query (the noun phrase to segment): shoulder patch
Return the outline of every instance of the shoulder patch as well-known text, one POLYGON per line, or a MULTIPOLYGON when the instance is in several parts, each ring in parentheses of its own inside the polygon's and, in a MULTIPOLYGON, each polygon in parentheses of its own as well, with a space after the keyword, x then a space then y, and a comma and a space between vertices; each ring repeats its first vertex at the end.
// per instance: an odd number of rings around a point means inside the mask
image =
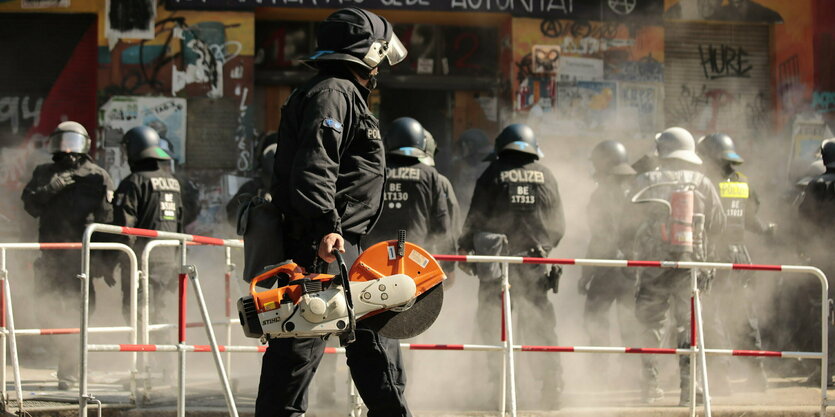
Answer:
POLYGON ((343 129, 343 124, 333 119, 328 118, 323 121, 323 127, 331 128, 332 129, 337 132, 341 133, 343 129))

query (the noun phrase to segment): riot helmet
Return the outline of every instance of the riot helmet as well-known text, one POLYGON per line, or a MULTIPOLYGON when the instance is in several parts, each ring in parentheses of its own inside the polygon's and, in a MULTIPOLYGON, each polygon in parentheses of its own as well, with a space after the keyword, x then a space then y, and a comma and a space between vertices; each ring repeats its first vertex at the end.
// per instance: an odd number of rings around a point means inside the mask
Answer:
POLYGON ((369 11, 358 8, 345 8, 332 13, 326 20, 319 25, 317 32, 317 48, 313 55, 304 62, 315 67, 317 62, 330 61, 342 61, 360 65, 369 71, 378 66, 385 60, 392 66, 402 61, 407 56, 407 50, 394 32, 393 27, 387 20, 369 11))
POLYGON ((635 175, 637 172, 629 165, 627 151, 624 145, 617 141, 611 140, 607 140, 597 144, 592 150, 590 158, 597 174, 622 175, 635 175))
POLYGON ((436 165, 434 158, 437 152, 437 144, 432 134, 428 130, 424 129, 426 146, 425 152, 426 156, 419 158, 420 162, 433 167, 436 165))
POLYGON ((125 145, 127 156, 129 163, 139 161, 145 159, 166 160, 170 160, 171 156, 164 151, 160 146, 160 138, 157 132, 153 129, 147 126, 138 126, 131 129, 124 135, 122 143, 125 145))
POLYGON ((425 131, 421 124, 415 119, 408 117, 401 117, 393 121, 384 139, 388 155, 389 154, 406 156, 418 158, 422 158, 426 156, 426 138, 425 131))
POLYGON ((695 151, 695 141, 691 133, 685 129, 678 127, 673 127, 665 130, 657 136, 656 143, 659 158, 663 160, 674 159, 680 160, 697 165, 701 165, 702 161, 695 151))
POLYGON ((736 152, 735 145, 732 139, 729 135, 722 133, 713 133, 703 137, 698 141, 697 148, 697 152, 703 159, 706 158, 712 161, 718 165, 724 165, 724 162, 735 164, 740 164, 744 162, 743 158, 736 152))
POLYGON ((542 154, 540 150, 533 130, 528 126, 524 124, 511 124, 504 128, 497 137, 494 144, 494 151, 496 155, 500 155, 506 152, 526 153, 535 156, 537 160, 542 154))
POLYGON ((821 145, 821 154, 824 166, 827 168, 835 168, 835 138, 831 138, 823 141, 821 145))
POLYGON ((48 151, 53 154, 62 153, 66 153, 87 154, 90 150, 91 140, 85 128, 79 123, 71 121, 66 121, 59 124, 56 128, 50 135, 48 141, 48 151))

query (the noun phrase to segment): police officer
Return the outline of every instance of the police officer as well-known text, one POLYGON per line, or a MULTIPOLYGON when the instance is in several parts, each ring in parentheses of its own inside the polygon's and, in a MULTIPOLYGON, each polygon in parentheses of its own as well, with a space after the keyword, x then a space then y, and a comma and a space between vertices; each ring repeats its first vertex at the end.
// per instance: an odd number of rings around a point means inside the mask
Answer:
MULTIPOLYGON (((638 175, 631 186, 629 211, 623 216, 625 229, 622 236, 632 237, 632 259, 676 261, 705 261, 707 253, 707 239, 718 234, 724 226, 725 219, 721 203, 712 182, 698 171, 702 162, 695 151, 695 142, 691 134, 683 128, 672 127, 659 134, 656 144, 660 165, 658 169, 638 175)), ((688 269, 639 268, 638 273, 638 286, 636 298, 636 317, 643 327, 642 338, 645 346, 660 346, 663 327, 668 310, 675 328, 679 348, 689 348, 691 277, 688 269)), ((654 402, 664 395, 658 385, 658 370, 655 355, 643 355, 642 398, 645 402, 654 402)), ((689 357, 684 355, 679 357, 681 394, 680 405, 689 405, 689 357)))
MULTIPOLYGON (((832 214, 835 210, 835 138, 823 141, 821 148, 821 154, 826 171, 810 180, 804 191, 798 210, 800 218, 803 222, 806 240, 805 251, 811 259, 811 263, 819 267, 826 275, 830 282, 829 289, 830 306, 832 305, 833 293, 832 277, 835 277, 835 259, 832 255, 832 243, 835 238, 835 225, 832 220, 832 214)), ((835 369, 835 328, 832 324, 830 310, 829 344, 828 356, 829 360, 827 380, 830 387, 835 385, 832 378, 835 369)))
MULTIPOLYGON (((283 215, 283 230, 286 255, 309 272, 329 270, 336 273, 336 265, 327 265, 335 260, 333 249, 345 252, 345 262, 351 265, 361 249, 360 241, 372 228, 382 209, 385 178, 384 148, 377 121, 367 106, 368 95, 375 86, 380 65, 386 62, 391 66, 405 59, 406 50, 393 31, 392 25, 381 17, 362 9, 347 8, 333 12, 317 29, 318 50, 306 61, 319 72, 295 90, 284 105, 279 129, 280 151, 276 154, 275 171, 271 187, 272 202, 283 215)), ((324 353, 325 341, 320 338, 283 338, 269 340, 269 347, 264 355, 255 412, 256 416, 301 416, 307 408, 307 389, 324 353)), ((360 323, 355 333, 356 340, 346 346, 347 363, 359 392, 368 408, 369 417, 411 416, 404 396, 405 378, 398 341, 384 337, 360 323)))
POLYGON ((387 172, 383 208, 380 218, 368 236, 367 241, 371 244, 382 241, 396 239, 398 230, 406 230, 408 240, 425 247, 433 253, 453 253, 455 246, 453 239, 453 222, 452 215, 449 211, 449 198, 443 186, 441 176, 435 168, 421 162, 421 158, 425 158, 427 145, 425 130, 417 120, 406 116, 393 121, 384 138, 386 150, 386 168, 387 172), (446 238, 437 247, 433 243, 437 237, 446 238))
MULTIPOLYGON (((130 129, 123 137, 123 145, 128 158, 131 174, 122 180, 114 196, 114 225, 173 232, 183 232, 183 213, 180 182, 168 172, 160 168, 161 163, 166 163, 172 158, 159 146, 160 138, 155 130, 146 126, 140 126, 130 129)), ((176 258, 177 248, 169 247, 155 249, 150 259, 149 283, 150 291, 149 296, 152 301, 151 318, 155 323, 172 322, 172 314, 176 306, 174 299, 177 288, 178 263, 176 258)), ((129 312, 130 278, 123 266, 122 281, 123 314, 127 319, 129 312)), ((128 238, 136 253, 141 253, 147 243, 146 239, 128 238)))
MULTIPOLYGON (((627 188, 637 173, 628 163, 628 156, 625 146, 620 142, 608 140, 597 144, 591 154, 591 161, 595 169, 594 178, 597 183, 597 187, 592 194, 587 209, 590 239, 586 257, 594 259, 625 259, 625 254, 619 244, 621 243, 614 231, 619 230, 622 212, 626 202, 627 188)), ((586 295, 584 314, 586 332, 589 334, 591 344, 595 346, 611 346, 609 335, 609 312, 613 303, 617 303, 620 333, 626 346, 634 345, 632 334, 635 327, 634 318, 634 276, 623 269, 595 267, 584 267, 578 285, 579 294, 586 295)), ((607 372, 603 370, 596 377, 605 378, 607 372)))
MULTIPOLYGON (((497 136, 494 146, 496 157, 476 182, 471 204, 459 242, 460 253, 492 255, 503 254, 544 257, 560 243, 565 231, 564 214, 557 182, 550 170, 538 161, 540 152, 533 130, 525 124, 510 124, 497 136), (504 248, 496 248, 503 239, 507 241, 504 248)), ((519 341, 534 345, 557 345, 555 312, 552 303, 547 296, 549 290, 556 291, 555 275, 544 265, 511 265, 510 272, 511 292, 515 315, 519 318, 519 341)), ((485 341, 499 341, 501 275, 480 270, 477 313, 479 330, 485 341)), ((553 409, 559 408, 562 388, 562 371, 558 355, 539 359, 532 366, 536 381, 542 381, 540 389, 541 405, 553 409)))
POLYGON ((270 201, 271 197, 269 193, 270 184, 273 174, 273 167, 278 143, 274 142, 265 147, 261 153, 257 170, 257 176, 243 184, 226 205, 226 212, 228 221, 233 225, 237 222, 239 207, 254 197, 259 197, 264 199, 270 201))
MULTIPOLYGON (((77 122, 67 121, 59 124, 48 139, 48 149, 52 154, 52 163, 37 166, 21 197, 26 211, 32 216, 39 219, 39 242, 78 242, 82 237, 86 225, 93 222, 111 222, 113 213, 110 203, 113 193, 113 184, 108 173, 93 162, 89 155, 91 140, 85 128, 77 122)), ((35 287, 40 295, 50 300, 51 307, 41 319, 45 327, 78 327, 76 312, 78 311, 79 283, 75 276, 80 269, 78 252, 54 250, 42 252, 35 264, 35 287)), ((59 388, 65 390, 78 378, 78 343, 59 336, 53 342, 58 360, 58 370, 59 388)), ((90 285, 91 304, 95 301, 94 287, 90 285)), ((101 259, 94 258, 91 267, 101 265, 101 259)), ((115 284, 115 280, 105 274, 109 286, 115 284)))
MULTIPOLYGON (((726 227, 722 234, 716 239, 714 247, 718 261, 750 265, 751 258, 745 243, 745 232, 750 231, 761 235, 774 236, 776 225, 772 223, 766 224, 759 219, 757 214, 760 202, 756 193, 751 187, 746 176, 735 168, 744 161, 736 151, 732 137, 722 133, 713 133, 702 138, 697 145, 697 152, 705 162, 704 171, 717 186, 726 217, 726 227)), ((742 340, 746 347, 762 351, 762 343, 755 304, 756 294, 750 271, 735 272, 725 271, 717 277, 713 297, 723 300, 724 313, 730 312, 726 309, 736 307, 740 310, 728 315, 732 318, 740 317, 743 322, 733 327, 744 327, 742 340)), ((749 386, 758 391, 764 391, 768 385, 762 358, 755 358, 754 372, 749 377, 749 386)))

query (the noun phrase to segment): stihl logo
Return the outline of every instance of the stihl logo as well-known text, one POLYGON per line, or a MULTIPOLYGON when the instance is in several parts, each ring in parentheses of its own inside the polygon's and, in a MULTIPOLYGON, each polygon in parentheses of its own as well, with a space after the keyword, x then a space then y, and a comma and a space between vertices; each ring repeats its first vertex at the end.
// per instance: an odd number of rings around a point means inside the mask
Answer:
POLYGON ((277 317, 275 318, 273 318, 265 320, 262 321, 262 325, 265 326, 271 324, 277 323, 281 321, 281 319, 277 317))

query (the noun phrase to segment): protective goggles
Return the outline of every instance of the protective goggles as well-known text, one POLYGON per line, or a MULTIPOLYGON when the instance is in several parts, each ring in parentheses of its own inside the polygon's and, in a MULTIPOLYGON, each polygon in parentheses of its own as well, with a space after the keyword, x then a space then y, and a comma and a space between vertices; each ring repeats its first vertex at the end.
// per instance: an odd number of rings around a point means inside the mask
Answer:
POLYGON ((377 67, 384 58, 388 60, 389 65, 393 66, 403 61, 407 55, 407 51, 405 47, 396 35, 392 31, 391 37, 388 41, 382 40, 377 40, 373 42, 368 51, 362 60, 366 64, 371 68, 377 67))
POLYGON ((48 150, 51 153, 87 153, 89 150, 89 138, 81 133, 73 132, 60 132, 49 137, 48 150))

